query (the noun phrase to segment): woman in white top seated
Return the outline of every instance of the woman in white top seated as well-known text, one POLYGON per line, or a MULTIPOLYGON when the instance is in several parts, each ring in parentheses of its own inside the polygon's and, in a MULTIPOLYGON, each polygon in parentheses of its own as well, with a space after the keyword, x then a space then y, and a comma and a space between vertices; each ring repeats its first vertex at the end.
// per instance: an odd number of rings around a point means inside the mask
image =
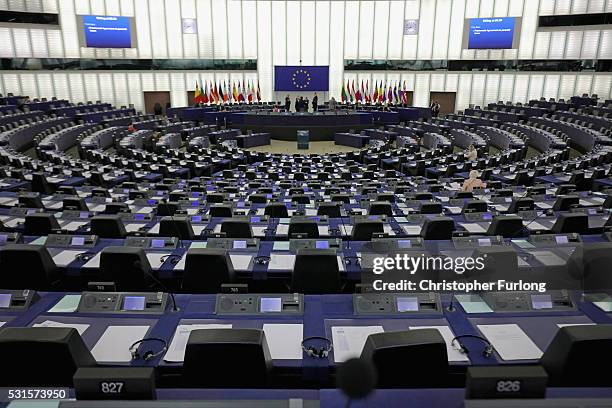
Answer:
POLYGON ((471 170, 469 174, 469 179, 465 180, 461 189, 462 192, 472 192, 474 188, 486 188, 486 183, 485 183, 480 179, 477 177, 479 176, 478 171, 474 170, 471 170))
POLYGON ((477 158, 477 152, 473 145, 470 145, 466 154, 466 157, 468 161, 475 161, 477 158))

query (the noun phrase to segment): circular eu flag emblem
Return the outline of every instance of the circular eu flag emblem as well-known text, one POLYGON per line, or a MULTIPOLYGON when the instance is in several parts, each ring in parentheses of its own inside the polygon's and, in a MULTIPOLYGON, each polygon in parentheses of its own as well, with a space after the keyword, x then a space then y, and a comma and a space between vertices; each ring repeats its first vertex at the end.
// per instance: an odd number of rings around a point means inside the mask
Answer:
POLYGON ((310 73, 306 69, 300 68, 293 73, 292 78, 292 83, 296 89, 304 89, 309 87, 311 79, 312 79, 310 73))

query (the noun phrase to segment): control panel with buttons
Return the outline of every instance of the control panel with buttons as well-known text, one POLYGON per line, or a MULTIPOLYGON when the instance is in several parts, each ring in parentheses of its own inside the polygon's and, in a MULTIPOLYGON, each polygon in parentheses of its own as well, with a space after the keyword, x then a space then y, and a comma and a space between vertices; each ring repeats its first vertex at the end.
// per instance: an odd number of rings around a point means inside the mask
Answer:
POLYGON ((216 314, 221 315, 302 315, 304 312, 304 298, 302 294, 218 294, 216 300, 216 314))
POLYGON ((168 294, 161 292, 83 292, 77 310, 78 312, 91 313, 115 313, 134 314, 163 314, 168 305, 168 294))
POLYGON ((539 312, 562 311, 572 311, 576 310, 576 306, 568 292, 564 290, 557 290, 555 291, 548 291, 544 293, 534 292, 491 292, 482 294, 482 298, 486 302, 488 306, 496 312, 539 312))
POLYGON ((357 315, 394 315, 417 314, 442 314, 442 309, 439 294, 432 292, 422 292, 418 293, 362 293, 353 295, 353 301, 354 313, 357 315))
POLYGON ((94 235, 79 235, 57 234, 49 234, 44 244, 48 247, 65 248, 78 247, 87 248, 91 248, 95 246, 98 240, 98 236, 94 235))

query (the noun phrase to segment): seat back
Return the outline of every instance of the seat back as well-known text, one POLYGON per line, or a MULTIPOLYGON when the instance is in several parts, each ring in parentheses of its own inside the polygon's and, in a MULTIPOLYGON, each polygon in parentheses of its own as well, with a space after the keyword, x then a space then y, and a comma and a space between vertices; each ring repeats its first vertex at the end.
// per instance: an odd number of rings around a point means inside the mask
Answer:
POLYGON ((455 230, 455 224, 453 219, 448 217, 433 217, 435 218, 426 219, 421 229, 420 235, 425 239, 430 240, 447 240, 452 238, 453 231, 455 230))
POLYGON ((0 274, 0 287, 8 289, 52 290, 54 285, 59 278, 58 269, 47 249, 44 245, 18 244, 9 244, 0 249, 0 270, 4 272, 0 274))
POLYGON ((331 249, 300 249, 297 253, 292 279, 291 289, 294 293, 315 294, 328 294, 340 292, 340 276, 336 251, 331 249))
POLYGON ((187 251, 185 267, 181 288, 184 292, 191 293, 219 293, 222 284, 234 282, 235 276, 233 265, 229 254, 226 249, 210 248, 194 248, 187 251))
POLYGON ((91 233, 103 238, 118 239, 126 237, 127 233, 126 229, 120 216, 115 214, 96 215, 90 219, 91 233))

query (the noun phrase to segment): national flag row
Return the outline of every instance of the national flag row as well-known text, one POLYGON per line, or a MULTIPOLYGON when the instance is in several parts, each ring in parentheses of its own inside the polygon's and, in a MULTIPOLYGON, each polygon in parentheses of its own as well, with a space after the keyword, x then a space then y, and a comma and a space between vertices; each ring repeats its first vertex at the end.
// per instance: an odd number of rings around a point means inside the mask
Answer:
POLYGON ((261 92, 258 83, 256 88, 254 82, 250 81, 240 81, 229 83, 225 81, 219 83, 210 81, 203 84, 201 80, 195 83, 194 103, 218 104, 244 102, 251 103, 256 101, 261 102, 261 92))
POLYGON ((375 81, 370 89, 369 80, 363 81, 356 86, 354 80, 342 81, 341 102, 373 104, 380 103, 408 104, 408 91, 406 86, 406 82, 396 81, 389 84, 385 81, 383 86, 383 81, 375 81))

